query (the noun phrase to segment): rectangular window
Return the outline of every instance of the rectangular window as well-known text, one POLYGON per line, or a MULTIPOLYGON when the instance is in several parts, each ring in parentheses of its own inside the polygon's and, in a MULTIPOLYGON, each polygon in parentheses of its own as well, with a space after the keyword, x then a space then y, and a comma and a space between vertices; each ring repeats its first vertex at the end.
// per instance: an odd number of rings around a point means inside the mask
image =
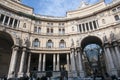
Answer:
POLYGON ((88 23, 86 23, 86 26, 88 32, 89 30, 88 23))
POLYGON ((83 31, 85 31, 85 25, 83 24, 82 23, 83 31))
POLYGON ((15 18, 14 28, 18 27, 17 26, 17 24, 18 20, 16 19, 15 18))
POLYGON ((10 20, 9 26, 12 27, 13 19, 12 17, 10 20))
POLYGON ((7 25, 9 17, 7 16, 6 15, 5 22, 4 24, 7 25))
POLYGON ((96 23, 97 22, 93 21, 94 28, 96 29, 97 27, 96 23))
POLYGON ((90 27, 91 31, 92 29, 93 31, 92 22, 89 22, 90 27))
POLYGON ((79 26, 79 31, 82 32, 81 25, 80 23, 79 26))
POLYGON ((5 15, 1 14, 0 21, 0 23, 2 23, 4 18, 4 16, 5 15))

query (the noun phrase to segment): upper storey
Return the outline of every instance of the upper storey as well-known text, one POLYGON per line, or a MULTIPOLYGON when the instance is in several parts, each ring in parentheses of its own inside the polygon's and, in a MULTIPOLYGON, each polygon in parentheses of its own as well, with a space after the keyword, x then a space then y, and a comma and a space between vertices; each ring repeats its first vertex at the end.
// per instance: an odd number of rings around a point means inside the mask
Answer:
POLYGON ((20 3, 20 0, 0 0, 0 4, 2 8, 3 5, 3 7, 7 7, 6 8, 15 12, 23 12, 27 14, 33 14, 33 8, 23 5, 20 3))
POLYGON ((88 17, 92 15, 94 15, 100 12, 102 12, 106 10, 108 10, 113 7, 116 6, 116 2, 118 5, 120 2, 120 0, 116 0, 111 3, 111 6, 110 4, 106 4, 105 5, 104 0, 100 0, 99 2, 94 5, 88 5, 85 7, 78 8, 77 10, 72 11, 68 11, 66 15, 68 16, 62 17, 53 17, 49 16, 35 15, 33 12, 33 8, 30 7, 20 3, 18 3, 22 0, 0 0, 0 5, 2 5, 13 10, 17 12, 20 12, 31 15, 32 16, 36 17, 40 19, 46 20, 50 21, 49 20, 57 21, 55 20, 60 21, 65 21, 77 19, 79 18, 79 19, 88 17))
POLYGON ((26 6, 14 0, 0 0, 0 21, 2 24, 3 25, 11 26, 17 28, 16 30, 33 33, 34 34, 49 35, 64 35, 75 34, 91 32, 96 30, 111 26, 119 22, 120 21, 119 16, 120 16, 119 11, 120 13, 120 8, 119 3, 120 5, 120 0, 117 0, 113 2, 110 4, 106 4, 102 1, 101 1, 94 5, 89 5, 85 7, 79 8, 78 10, 72 11, 67 12, 67 16, 65 17, 51 17, 47 16, 35 15, 33 12, 33 8, 26 6))
POLYGON ((86 7, 83 3, 83 6, 82 6, 77 10, 67 12, 67 17, 70 18, 80 17, 80 18, 89 16, 94 14, 106 8, 107 7, 105 3, 101 1, 101 2, 98 3, 94 5, 86 5, 86 7))

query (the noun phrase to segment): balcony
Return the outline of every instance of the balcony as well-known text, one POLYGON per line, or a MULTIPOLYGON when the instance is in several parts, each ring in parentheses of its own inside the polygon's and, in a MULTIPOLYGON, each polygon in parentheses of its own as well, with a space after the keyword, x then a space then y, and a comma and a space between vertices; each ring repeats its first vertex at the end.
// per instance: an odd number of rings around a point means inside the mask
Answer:
POLYGON ((55 47, 51 48, 41 47, 40 48, 36 47, 30 47, 30 52, 37 53, 53 53, 51 54, 56 53, 70 53, 70 47, 64 48, 53 48, 55 47))

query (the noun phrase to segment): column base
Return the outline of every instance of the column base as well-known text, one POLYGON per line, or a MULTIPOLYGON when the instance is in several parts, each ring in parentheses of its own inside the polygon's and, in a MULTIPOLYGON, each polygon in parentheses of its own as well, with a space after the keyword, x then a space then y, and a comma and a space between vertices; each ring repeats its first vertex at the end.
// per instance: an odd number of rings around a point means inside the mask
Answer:
POLYGON ((114 75, 118 76, 117 69, 111 69, 111 76, 114 75))
POLYGON ((52 73, 52 77, 60 77, 61 75, 62 74, 58 71, 56 71, 52 73))
POLYGON ((85 77, 85 75, 84 71, 80 71, 79 74, 80 77, 83 78, 85 77))
POLYGON ((24 73, 18 72, 18 78, 24 77, 25 76, 24 73))
POLYGON ((7 79, 14 79, 15 77, 15 75, 11 73, 9 74, 8 75, 7 79))
POLYGON ((28 72, 25 74, 29 77, 30 77, 30 73, 28 72))
POLYGON ((70 71, 72 72, 68 72, 68 77, 79 77, 77 75, 77 71, 70 71))
POLYGON ((46 72, 39 72, 41 73, 37 73, 37 77, 42 78, 40 77, 46 76, 46 72))

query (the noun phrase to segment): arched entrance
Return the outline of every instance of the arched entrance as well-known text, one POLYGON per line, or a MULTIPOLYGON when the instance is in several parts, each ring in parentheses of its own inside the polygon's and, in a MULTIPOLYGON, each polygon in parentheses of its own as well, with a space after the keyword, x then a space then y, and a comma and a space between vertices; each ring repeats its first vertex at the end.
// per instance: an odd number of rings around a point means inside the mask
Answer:
POLYGON ((104 75, 104 74, 106 71, 105 63, 103 51, 102 47, 102 43, 101 39, 95 36, 89 36, 85 38, 84 38, 81 43, 82 50, 83 54, 82 53, 83 57, 83 62, 85 71, 87 76, 99 76, 104 75))
POLYGON ((9 66, 11 58, 12 51, 12 47, 14 43, 11 37, 8 33, 4 32, 0 32, 0 77, 4 77, 2 76, 5 75, 7 76, 9 68, 9 66))

